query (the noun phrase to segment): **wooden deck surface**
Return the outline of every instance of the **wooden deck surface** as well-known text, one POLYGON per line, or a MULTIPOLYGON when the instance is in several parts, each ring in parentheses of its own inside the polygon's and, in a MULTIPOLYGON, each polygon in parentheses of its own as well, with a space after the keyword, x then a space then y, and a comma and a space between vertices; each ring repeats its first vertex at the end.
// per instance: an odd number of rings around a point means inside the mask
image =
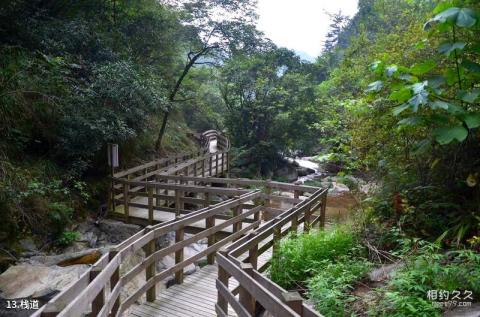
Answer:
MULTIPOLYGON (((215 310, 215 304, 217 301, 217 292, 215 282, 218 273, 217 269, 217 265, 207 265, 191 275, 186 276, 183 284, 174 285, 158 294, 156 301, 132 306, 130 313, 130 317, 213 317, 217 316, 215 310)), ((267 262, 271 256, 271 249, 259 256, 259 264, 260 266, 267 262)), ((230 279, 229 288, 234 289, 238 285, 234 279, 230 279)), ((228 314, 230 316, 237 316, 230 308, 228 314)))

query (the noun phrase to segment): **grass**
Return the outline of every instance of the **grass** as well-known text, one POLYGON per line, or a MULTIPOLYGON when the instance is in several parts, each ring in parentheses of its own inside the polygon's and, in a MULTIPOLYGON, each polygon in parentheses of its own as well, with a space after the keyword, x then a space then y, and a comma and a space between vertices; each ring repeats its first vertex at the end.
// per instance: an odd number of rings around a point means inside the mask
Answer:
POLYGON ((441 316, 442 309, 434 306, 433 300, 427 297, 428 292, 432 290, 445 291, 452 295, 454 291, 471 291, 475 302, 480 298, 480 254, 470 250, 453 250, 446 252, 434 244, 422 240, 413 254, 411 247, 408 252, 399 252, 405 265, 395 273, 391 279, 380 287, 372 290, 370 296, 360 299, 351 292, 362 282, 367 283, 366 274, 374 267, 374 263, 366 259, 364 250, 361 242, 352 230, 345 226, 326 231, 314 232, 297 236, 291 235, 281 241, 277 254, 273 257, 270 272, 271 279, 288 290, 301 290, 313 303, 318 311, 327 317, 354 316, 361 310, 361 315, 398 317, 409 316, 441 316))
POLYGON ((355 286, 366 274, 371 269, 372 264, 366 260, 361 258, 356 258, 344 257, 339 259, 336 263, 326 262, 322 269, 316 272, 315 276, 308 281, 308 295, 315 305, 315 308, 326 316, 343 316, 348 315, 352 312, 348 303, 354 302, 358 298, 351 293, 355 286))
POLYGON ((306 283, 308 279, 314 276, 316 272, 320 270, 330 261, 335 261, 340 258, 357 252, 355 237, 352 233, 343 228, 336 228, 330 231, 320 231, 302 235, 297 237, 291 236, 281 241, 279 248, 279 252, 273 257, 270 272, 271 278, 277 283, 283 287, 289 289, 306 283))
POLYGON ((331 230, 314 232, 297 236, 291 236, 283 240, 279 247, 279 252, 274 256, 270 270, 270 277, 277 283, 287 289, 300 289, 307 288, 306 294, 313 302, 318 310, 327 316, 344 316, 348 311, 346 304, 357 299, 349 293, 357 281, 361 280, 372 265, 362 256, 364 250, 358 244, 356 235, 348 227, 336 227, 331 230))
POLYGON ((374 316, 441 316, 441 309, 434 306, 431 300, 427 296, 429 291, 437 291, 448 292, 450 299, 454 291, 459 292, 469 291, 473 292, 473 298, 478 301, 480 294, 480 254, 467 250, 460 250, 444 253, 430 244, 421 250, 419 254, 406 258, 406 266, 398 272, 385 288, 377 290, 379 299, 375 306, 370 308, 369 315, 374 316))

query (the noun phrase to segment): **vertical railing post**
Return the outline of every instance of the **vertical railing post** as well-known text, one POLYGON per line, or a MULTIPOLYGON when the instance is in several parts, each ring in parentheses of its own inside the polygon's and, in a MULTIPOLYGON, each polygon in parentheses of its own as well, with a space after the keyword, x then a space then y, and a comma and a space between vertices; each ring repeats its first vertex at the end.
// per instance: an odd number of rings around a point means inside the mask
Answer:
MULTIPOLYGON (((254 243, 254 244, 249 250, 249 263, 252 265, 253 269, 257 270, 258 268, 258 243, 254 243)), ((251 232, 249 235, 249 240, 250 240, 256 237, 257 233, 255 232, 251 232)))
MULTIPOLYGON (((153 279, 156 273, 156 261, 154 261, 148 265, 145 270, 146 278, 146 282, 148 282, 152 277, 153 279)), ((146 258, 150 256, 154 253, 155 253, 156 249, 155 239, 154 238, 146 244, 144 248, 146 258)), ((152 302, 155 301, 156 297, 156 284, 154 284, 151 288, 147 290, 146 294, 146 298, 148 302, 152 302)), ((146 227, 146 232, 150 232, 153 228, 149 226, 150 227, 146 227)))
POLYGON ((175 213, 176 217, 179 217, 180 215, 180 193, 178 189, 175 189, 175 213))
MULTIPOLYGON (((267 182, 265 186, 265 192, 267 196, 269 196, 271 195, 272 191, 272 189, 268 181, 267 182)), ((265 204, 268 208, 271 204, 270 203, 270 198, 268 197, 265 200, 265 204)))
MULTIPOLYGON (((196 177, 197 177, 197 165, 196 161, 193 165, 193 176, 196 177)), ((197 186, 195 185, 197 185, 197 181, 195 180, 193 183, 193 185, 197 186)))
MULTIPOLYGON (((186 192, 182 190, 182 191, 179 192, 179 205, 180 213, 181 215, 183 208, 184 210, 185 203, 183 199, 185 196, 186 198, 186 192)), ((182 179, 180 180, 180 184, 183 185, 187 182, 182 178, 186 175, 184 174, 182 174, 180 175, 182 179)), ((187 177, 188 175, 188 166, 186 169, 187 177)))
MULTIPOLYGON (((206 229, 208 229, 214 226, 215 226, 215 219, 214 215, 209 217, 205 218, 205 225, 206 229)), ((209 247, 216 243, 215 242, 215 232, 207 237, 208 244, 208 248, 209 247)), ((207 192, 203 194, 205 195, 204 202, 204 208, 205 208, 209 207, 210 203, 210 193, 207 192)), ((207 263, 210 264, 214 264, 215 256, 215 252, 211 252, 213 253, 207 255, 207 263)))
MULTIPOLYGON (((267 197, 264 200, 264 204, 262 204, 266 207, 270 207, 271 205, 271 201, 269 197, 271 195, 272 189, 270 186, 268 180, 265 184, 265 193, 267 197)), ((263 218, 265 221, 268 214, 268 212, 264 211, 263 216, 263 218)))
MULTIPOLYGON (((228 272, 223 269, 223 267, 219 266, 218 269, 218 279, 221 283, 225 285, 228 290, 229 282, 229 276, 228 272)), ((218 291, 217 296, 217 304, 218 306, 223 312, 228 313, 228 301, 222 296, 220 291, 218 291)), ((226 254, 226 251, 219 251, 219 253, 226 254)))
POLYGON ((294 190, 294 197, 295 199, 299 199, 300 195, 301 197, 302 192, 298 190, 294 190))
MULTIPOLYGON (((155 205, 158 207, 162 206, 161 205, 161 201, 159 197, 161 193, 159 186, 155 185, 155 194, 157 197, 155 199, 155 205)), ((160 179, 159 175, 156 175, 155 177, 155 181, 156 183, 160 183, 160 179)))
MULTIPOLYGON (((175 252, 175 263, 176 265, 184 261, 184 249, 183 247, 181 248, 175 252)), ((175 231, 175 243, 178 243, 184 240, 184 227, 182 227, 175 231)), ((184 270, 183 268, 181 269, 175 273, 175 281, 178 285, 179 284, 183 283, 184 274, 184 270)))
POLYGON ((294 311, 299 315, 302 316, 303 314, 303 299, 299 293, 295 291, 296 292, 286 292, 282 293, 282 300, 294 311))
POLYGON ((213 155, 210 154, 209 159, 209 176, 212 176, 213 160, 213 155))
POLYGON ((296 208, 294 208, 293 212, 293 216, 291 220, 291 226, 290 231, 295 233, 296 235, 298 232, 298 213, 296 208))
POLYGON ((129 223, 130 221, 129 208, 129 187, 130 187, 129 183, 124 183, 124 215, 126 223, 129 223))
MULTIPOLYGON (((241 304, 251 316, 255 316, 255 307, 256 301, 254 297, 243 287, 240 284, 239 289, 239 300, 241 304)), ((241 263, 240 268, 247 274, 251 276, 253 276, 253 268, 251 264, 249 263, 241 263)))
POLYGON ((225 164, 224 157, 224 153, 222 150, 221 157, 221 162, 222 160, 221 165, 221 173, 223 177, 224 174, 224 162, 225 164))
MULTIPOLYGON (((239 216, 242 212, 243 208, 242 205, 239 205, 233 208, 233 217, 239 216)), ((233 224, 233 233, 240 231, 242 227, 242 221, 238 221, 233 224)), ((239 196, 235 196, 234 199, 239 199, 239 196)))
POLYGON ((313 207, 309 204, 305 205, 305 207, 306 209, 304 215, 304 232, 307 233, 310 231, 311 227, 311 223, 312 211, 311 207, 313 207))
POLYGON ((148 188, 148 216, 149 224, 152 225, 154 224, 154 214, 153 195, 153 189, 150 185, 148 188))
POLYGON ((206 163, 205 159, 202 159, 201 173, 202 177, 205 177, 205 167, 206 163))
POLYGON ((255 212, 253 216, 254 221, 256 222, 260 220, 260 216, 261 210, 259 210, 255 212))
MULTIPOLYGON (((148 181, 148 177, 147 176, 148 172, 148 168, 144 168, 144 174, 143 181, 146 182, 148 181)), ((145 186, 144 191, 146 194, 148 191, 148 190, 147 186, 145 186)))
POLYGON ((218 177, 219 175, 219 156, 217 152, 215 155, 215 176, 218 177))
POLYGON ((275 220, 275 225, 273 229, 273 242, 272 251, 274 255, 278 252, 279 245, 281 238, 281 228, 282 226, 278 223, 283 219, 280 217, 276 217, 275 220))
POLYGON ((209 205, 210 207, 210 194, 209 192, 205 192, 204 195, 204 206, 202 207, 207 208, 209 205))
POLYGON ((115 212, 116 208, 116 203, 115 199, 116 193, 115 185, 115 181, 113 178, 113 169, 115 168, 112 168, 111 182, 109 192, 108 211, 109 212, 115 212))
POLYGON ((226 155, 227 163, 226 167, 227 169, 227 177, 229 177, 230 173, 230 153, 227 151, 226 155))
MULTIPOLYGON (((211 216, 206 218, 206 230, 215 226, 215 216, 211 216)), ((214 232, 213 234, 211 234, 207 237, 208 243, 208 247, 210 247, 216 243, 216 237, 214 232)), ((207 255, 207 263, 210 264, 214 264, 215 256, 215 252, 213 252, 207 255)))
POLYGON ((326 211, 327 195, 328 194, 324 193, 321 200, 320 218, 320 228, 325 228, 326 216, 326 211))
MULTIPOLYGON (((120 270, 119 265, 115 270, 110 279, 110 292, 112 292, 119 281, 120 279, 120 270)), ((111 311, 110 316, 116 316, 117 313, 120 306, 120 296, 118 296, 113 306, 111 311)), ((116 249, 109 251, 109 261, 111 261, 115 257, 118 252, 116 249)))
MULTIPOLYGON (((164 201, 164 205, 165 207, 169 207, 169 202, 168 195, 169 197, 169 192, 168 188, 165 188, 163 192, 166 197, 166 199, 164 201)), ((170 182, 167 178, 166 180, 165 178, 164 183, 168 185, 169 181, 170 182)))
MULTIPOLYGON (((105 290, 103 287, 98 294, 94 299, 92 303, 92 308, 90 316, 94 316, 93 317, 97 316, 103 307, 105 303, 105 290)), ((95 278, 101 271, 101 269, 99 268, 95 268, 90 271, 89 276, 90 282, 92 282, 95 278)))

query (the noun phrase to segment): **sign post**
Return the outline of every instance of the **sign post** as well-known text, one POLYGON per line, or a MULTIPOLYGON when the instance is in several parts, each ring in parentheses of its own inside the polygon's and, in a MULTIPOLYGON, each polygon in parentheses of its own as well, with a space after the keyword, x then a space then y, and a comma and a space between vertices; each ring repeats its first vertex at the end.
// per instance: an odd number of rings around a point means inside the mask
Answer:
POLYGON ((115 194, 114 181, 113 179, 115 171, 115 168, 119 167, 118 144, 108 143, 107 147, 108 165, 110 168, 111 185, 110 189, 110 193, 108 199, 108 210, 112 212, 114 211, 116 206, 115 203, 115 194))

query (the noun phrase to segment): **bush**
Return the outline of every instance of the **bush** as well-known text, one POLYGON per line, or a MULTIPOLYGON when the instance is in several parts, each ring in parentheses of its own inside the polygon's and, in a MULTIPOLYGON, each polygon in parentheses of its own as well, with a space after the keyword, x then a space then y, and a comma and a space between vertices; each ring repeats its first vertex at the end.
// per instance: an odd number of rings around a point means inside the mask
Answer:
POLYGON ((320 231, 302 235, 297 237, 291 236, 281 241, 278 252, 271 260, 270 275, 273 280, 284 288, 292 288, 298 283, 304 283, 311 277, 323 269, 328 261, 335 261, 346 255, 350 255, 359 251, 356 245, 356 239, 354 234, 343 228, 336 228, 330 231, 320 231))
POLYGON ((368 261, 359 259, 350 259, 346 257, 341 259, 336 263, 331 263, 327 261, 322 269, 317 271, 315 276, 308 281, 308 294, 315 304, 316 309, 327 316, 346 316, 348 311, 348 307, 347 303, 352 302, 357 298, 349 292, 353 289, 355 282, 363 278, 372 265, 368 261))
POLYGON ((77 231, 64 231, 56 241, 56 245, 60 247, 65 247, 70 245, 76 240, 80 237, 80 233, 77 231))
POLYGON ((61 202, 57 202, 49 204, 48 209, 48 216, 50 220, 51 224, 51 229, 54 236, 57 236, 61 234, 66 226, 71 222, 73 214, 73 208, 72 208, 61 202))
POLYGON ((380 289, 378 292, 381 299, 380 303, 371 309, 370 315, 375 316, 441 316, 441 309, 434 306, 432 301, 428 299, 427 295, 430 290, 445 291, 450 292, 468 290, 473 292, 473 298, 477 299, 480 294, 480 254, 464 250, 449 252, 443 255, 432 243, 423 247, 420 255, 414 256, 407 260, 405 267, 394 275, 386 289, 380 289))

